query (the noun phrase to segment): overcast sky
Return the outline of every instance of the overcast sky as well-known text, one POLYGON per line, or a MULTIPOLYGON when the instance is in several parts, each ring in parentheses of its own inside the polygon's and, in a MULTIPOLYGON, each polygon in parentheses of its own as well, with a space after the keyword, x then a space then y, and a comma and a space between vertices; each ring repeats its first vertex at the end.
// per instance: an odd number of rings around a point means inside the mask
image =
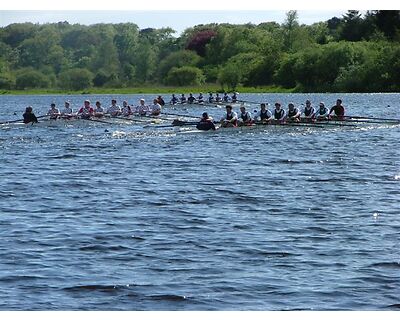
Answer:
POLYGON ((299 23, 310 24, 320 21, 325 21, 335 16, 340 17, 349 9, 357 9, 363 11, 375 9, 399 9, 399 1, 389 0, 341 0, 327 1, 305 0, 280 0, 276 1, 260 0, 113 0, 109 1, 93 0, 71 0, 65 1, 43 0, 13 0, 0 2, 0 26, 3 27, 13 23, 29 22, 42 24, 63 21, 88 25, 98 23, 115 23, 132 22, 137 24, 141 29, 151 27, 155 28, 170 27, 177 31, 178 35, 186 28, 200 24, 213 23, 229 23, 236 24, 251 23, 258 24, 262 22, 274 21, 282 23, 288 10, 298 10, 299 23))
MULTIPOLYGON (((221 11, 131 11, 46 11, 2 10, 0 13, 0 25, 3 27, 13 23, 21 23, 25 22, 40 23, 52 23, 62 21, 67 21, 72 24, 76 23, 88 25, 98 23, 111 23, 132 22, 137 24, 141 29, 151 27, 156 28, 167 27, 171 27, 179 34, 185 29, 194 25, 210 23, 214 22, 219 23, 224 23, 241 24, 250 22, 256 24, 269 21, 275 21, 281 24, 285 19, 286 10, 262 11, 240 11, 221 11)), ((347 11, 345 10, 315 11, 308 11, 300 10, 298 13, 300 23, 309 24, 320 21, 325 21, 335 16, 339 17, 347 11)))

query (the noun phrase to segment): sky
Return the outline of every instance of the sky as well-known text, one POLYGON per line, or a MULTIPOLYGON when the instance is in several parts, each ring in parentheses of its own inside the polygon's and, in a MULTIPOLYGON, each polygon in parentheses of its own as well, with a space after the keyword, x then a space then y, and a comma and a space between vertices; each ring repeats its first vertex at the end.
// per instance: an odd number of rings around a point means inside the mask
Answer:
POLYGON ((392 0, 380 0, 379 4, 370 0, 344 0, 326 1, 306 0, 281 0, 277 1, 259 0, 153 0, 138 1, 132 0, 114 0, 105 2, 98 0, 70 0, 66 2, 60 2, 52 0, 13 0, 8 2, 3 1, 0 5, 0 28, 13 23, 31 22, 36 23, 52 23, 63 21, 88 25, 98 23, 117 23, 132 22, 137 24, 142 29, 151 27, 153 28, 170 27, 176 31, 178 35, 187 28, 200 24, 213 23, 223 23, 240 24, 249 23, 258 24, 262 22, 274 21, 282 24, 285 19, 285 15, 288 10, 297 10, 300 24, 310 24, 321 21, 325 21, 335 16, 340 17, 349 9, 365 10, 378 9, 398 9, 392 0))

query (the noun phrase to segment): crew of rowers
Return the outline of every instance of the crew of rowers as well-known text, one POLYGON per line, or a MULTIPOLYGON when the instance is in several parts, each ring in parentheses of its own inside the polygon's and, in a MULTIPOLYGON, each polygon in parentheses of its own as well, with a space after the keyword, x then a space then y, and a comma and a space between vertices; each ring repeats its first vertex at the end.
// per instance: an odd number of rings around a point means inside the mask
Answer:
POLYGON ((195 104, 214 103, 236 103, 237 101, 237 97, 238 93, 236 92, 233 93, 230 97, 227 92, 223 93, 223 96, 220 96, 217 92, 215 96, 214 96, 212 92, 210 92, 208 97, 204 98, 203 94, 201 93, 196 97, 194 97, 192 93, 189 93, 189 96, 186 98, 185 94, 181 94, 179 98, 174 94, 173 93, 170 102, 170 104, 174 105, 177 104, 185 104, 187 103, 192 104, 197 103, 195 104))
MULTIPOLYGON (((271 111, 267 109, 268 103, 261 103, 259 111, 255 110, 255 115, 252 115, 243 104, 240 108, 240 113, 238 114, 233 110, 231 105, 226 105, 226 114, 221 119, 219 124, 223 127, 232 127, 250 125, 257 123, 262 124, 275 123, 300 122, 312 122, 332 119, 339 120, 343 120, 345 112, 341 99, 337 99, 336 103, 332 108, 327 108, 323 102, 319 102, 319 106, 316 110, 312 105, 310 100, 306 100, 305 106, 303 110, 301 110, 294 105, 294 103, 289 103, 287 111, 283 109, 280 102, 275 102, 275 109, 271 111)), ((213 119, 205 111, 197 125, 197 129, 202 130, 215 130, 215 124, 213 119)))
MULTIPOLYGON (((147 105, 144 99, 140 99, 139 103, 136 107, 129 105, 127 101, 123 101, 122 106, 117 105, 117 101, 114 99, 111 100, 111 104, 107 109, 103 108, 100 101, 96 101, 95 107, 91 106, 91 102, 89 100, 85 100, 83 106, 79 108, 77 112, 73 112, 70 102, 66 101, 64 105, 64 109, 59 110, 54 103, 51 103, 50 108, 47 113, 50 119, 56 119, 61 118, 65 119, 80 118, 88 119, 93 117, 96 118, 101 118, 105 116, 114 117, 122 116, 123 117, 127 117, 132 115, 147 116, 156 116, 160 115, 162 107, 165 103, 160 95, 157 99, 154 99, 152 105, 147 105)), ((36 117, 34 114, 31 106, 26 108, 24 115, 23 123, 38 122, 36 117)))

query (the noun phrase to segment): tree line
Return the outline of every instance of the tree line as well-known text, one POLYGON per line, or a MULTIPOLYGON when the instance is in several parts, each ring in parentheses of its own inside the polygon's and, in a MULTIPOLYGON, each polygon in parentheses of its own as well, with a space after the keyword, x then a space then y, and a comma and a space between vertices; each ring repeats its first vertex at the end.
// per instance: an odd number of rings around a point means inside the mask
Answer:
POLYGON ((251 87, 264 86, 279 86, 301 92, 391 92, 400 90, 400 10, 380 10, 368 11, 362 15, 359 11, 349 10, 345 15, 309 25, 299 25, 297 11, 287 11, 285 23, 267 22, 259 24, 214 24, 198 25, 187 29, 178 37, 174 36, 176 32, 171 28, 141 29, 133 23, 83 25, 64 22, 45 24, 19 23, 0 28, 0 89, 59 88, 69 90, 80 90, 92 87, 115 88, 148 85, 165 85, 170 86, 201 85, 205 83, 218 83, 222 90, 234 90, 239 85, 251 87))

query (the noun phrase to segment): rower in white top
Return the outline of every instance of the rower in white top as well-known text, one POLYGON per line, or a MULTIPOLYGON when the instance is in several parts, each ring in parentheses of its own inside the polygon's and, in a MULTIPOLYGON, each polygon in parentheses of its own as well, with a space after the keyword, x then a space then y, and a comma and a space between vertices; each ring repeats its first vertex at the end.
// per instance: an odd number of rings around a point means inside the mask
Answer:
POLYGON ((121 112, 124 117, 127 117, 133 114, 131 107, 128 103, 127 101, 123 101, 123 106, 121 112))
POLYGON ((150 108, 150 113, 152 116, 156 116, 160 115, 161 111, 161 107, 162 108, 160 104, 159 104, 157 99, 154 99, 153 102, 153 104, 150 108))
POLYGON ((136 108, 135 113, 136 113, 140 116, 146 116, 146 115, 149 111, 149 107, 145 104, 145 100, 144 99, 140 99, 140 103, 139 104, 136 108))
POLYGON ((303 120, 307 122, 313 121, 315 118, 315 110, 313 106, 312 108, 311 102, 310 100, 306 100, 306 105, 303 111, 303 120))
POLYGON ((118 102, 114 99, 111 100, 111 105, 107 110, 107 114, 111 116, 111 117, 115 117, 120 115, 121 113, 121 107, 116 104, 118 102))
POLYGON ((49 117, 51 119, 55 120, 61 115, 59 111, 56 107, 55 103, 51 103, 51 107, 48 112, 47 114, 49 117))
POLYGON ((70 106, 70 102, 68 101, 66 101, 64 105, 64 108, 61 113, 61 117, 64 119, 70 119, 76 116, 73 114, 73 110, 70 106))
POLYGON ((296 107, 295 106, 292 102, 288 104, 288 107, 287 118, 286 118, 288 122, 299 122, 300 120, 301 113, 299 109, 296 107))
POLYGON ((96 101, 95 106, 96 104, 96 108, 94 110, 94 116, 98 118, 100 118, 104 116, 104 109, 101 105, 101 102, 100 101, 96 101))
POLYGON ((224 127, 235 127, 237 126, 238 118, 237 113, 232 110, 232 106, 231 105, 227 105, 226 108, 226 112, 225 116, 221 118, 221 126, 224 127))
POLYGON ((317 109, 316 114, 317 120, 328 120, 329 118, 329 108, 327 108, 323 102, 320 102, 319 104, 319 108, 317 109))

